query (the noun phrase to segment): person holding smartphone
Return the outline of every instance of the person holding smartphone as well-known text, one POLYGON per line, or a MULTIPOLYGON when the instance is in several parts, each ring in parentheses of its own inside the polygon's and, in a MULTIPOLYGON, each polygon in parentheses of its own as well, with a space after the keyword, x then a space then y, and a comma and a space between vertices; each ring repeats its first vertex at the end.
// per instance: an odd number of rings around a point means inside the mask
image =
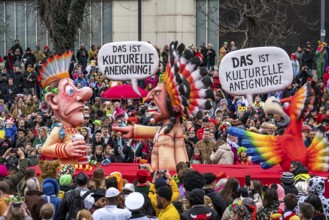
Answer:
POLYGON ((27 210, 27 206, 24 202, 22 203, 17 203, 11 202, 7 208, 5 212, 0 218, 0 220, 7 220, 9 215, 11 219, 19 219, 22 215, 24 216, 24 220, 33 220, 28 209, 27 210))
POLYGON ((180 193, 178 187, 176 183, 171 177, 170 173, 166 170, 156 170, 158 171, 154 172, 153 179, 150 185, 150 187, 148 195, 151 201, 152 206, 156 212, 156 216, 158 216, 159 215, 161 210, 158 206, 156 196, 157 191, 160 187, 167 186, 171 188, 172 192, 171 202, 175 201, 179 199, 180 193))

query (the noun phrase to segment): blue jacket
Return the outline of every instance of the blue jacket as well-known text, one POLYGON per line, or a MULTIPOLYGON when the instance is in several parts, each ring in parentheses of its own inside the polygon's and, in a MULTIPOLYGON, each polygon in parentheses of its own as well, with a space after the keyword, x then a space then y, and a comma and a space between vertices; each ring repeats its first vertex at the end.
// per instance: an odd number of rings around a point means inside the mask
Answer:
POLYGON ((53 219, 56 220, 58 219, 58 211, 62 200, 59 198, 57 196, 59 192, 60 188, 59 184, 56 179, 50 178, 46 178, 43 182, 42 186, 43 192, 44 194, 41 196, 46 202, 51 203, 54 205, 55 209, 55 215, 53 219))

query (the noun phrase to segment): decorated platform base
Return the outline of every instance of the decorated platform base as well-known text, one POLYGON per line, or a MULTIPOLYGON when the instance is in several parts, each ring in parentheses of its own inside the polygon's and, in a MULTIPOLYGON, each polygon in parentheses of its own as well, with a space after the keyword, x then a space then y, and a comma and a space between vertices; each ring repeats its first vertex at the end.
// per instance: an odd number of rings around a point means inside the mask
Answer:
MULTIPOLYGON (((225 177, 234 177, 238 179, 241 185, 245 185, 245 176, 250 174, 251 179, 255 179, 260 180, 263 184, 280 183, 280 177, 283 169, 279 166, 275 166, 267 170, 262 169, 259 165, 250 165, 246 166, 242 165, 212 165, 196 164, 192 165, 193 169, 194 169, 202 173, 207 172, 211 172, 217 175, 218 179, 225 177)), ((138 169, 138 163, 112 163, 108 166, 101 166, 103 165, 97 166, 103 168, 105 175, 108 175, 113 172, 117 171, 121 172, 122 176, 130 182, 135 181, 136 177, 136 173, 138 169)), ((91 177, 94 170, 98 167, 92 165, 92 170, 76 170, 75 175, 82 171, 86 174, 91 177)), ((316 175, 325 177, 329 178, 329 172, 311 172, 312 175, 316 175)), ((39 176, 41 172, 39 166, 35 166, 36 174, 39 176)), ((326 193, 329 197, 329 184, 326 180, 326 193)), ((149 176, 149 180, 151 181, 151 176, 149 176)), ((171 172, 172 175, 176 173, 171 172)))

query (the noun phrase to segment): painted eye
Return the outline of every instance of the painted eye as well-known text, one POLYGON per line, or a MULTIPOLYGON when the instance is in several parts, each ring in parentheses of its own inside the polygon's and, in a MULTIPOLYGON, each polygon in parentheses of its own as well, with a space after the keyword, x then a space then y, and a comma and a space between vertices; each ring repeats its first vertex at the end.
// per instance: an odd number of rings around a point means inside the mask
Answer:
POLYGON ((65 93, 70 96, 73 96, 75 92, 74 88, 70 85, 67 85, 65 88, 65 93))

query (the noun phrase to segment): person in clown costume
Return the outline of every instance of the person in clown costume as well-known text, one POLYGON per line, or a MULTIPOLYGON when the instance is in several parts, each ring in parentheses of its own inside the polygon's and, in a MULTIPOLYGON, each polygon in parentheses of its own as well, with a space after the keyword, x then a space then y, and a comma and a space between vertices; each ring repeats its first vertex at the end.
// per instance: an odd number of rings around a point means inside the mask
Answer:
POLYGON ((82 102, 89 100, 92 96, 92 91, 89 87, 79 88, 75 87, 73 80, 70 79, 68 72, 71 60, 72 52, 66 52, 61 55, 56 55, 52 58, 48 58, 47 62, 43 64, 40 72, 41 78, 41 83, 44 90, 44 98, 53 111, 60 123, 54 126, 48 138, 42 147, 41 152, 45 156, 58 158, 61 164, 76 164, 79 162, 86 162, 85 153, 85 143, 84 139, 74 140, 74 138, 78 133, 77 128, 84 122, 84 103, 82 102))

